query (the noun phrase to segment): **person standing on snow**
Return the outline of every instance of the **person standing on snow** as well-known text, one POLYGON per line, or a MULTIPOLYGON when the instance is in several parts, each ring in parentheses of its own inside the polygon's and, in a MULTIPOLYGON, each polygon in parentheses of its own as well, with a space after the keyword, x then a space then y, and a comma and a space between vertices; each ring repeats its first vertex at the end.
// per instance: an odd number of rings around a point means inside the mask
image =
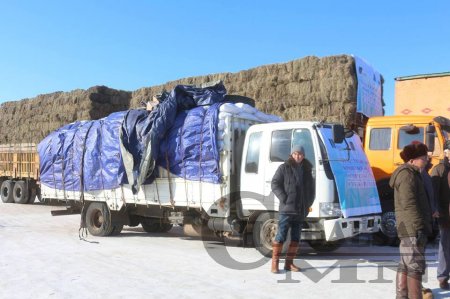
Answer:
POLYGON ((440 288, 446 290, 450 289, 448 283, 450 272, 450 218, 449 214, 450 186, 449 188, 450 180, 450 165, 449 161, 450 151, 450 143, 446 142, 446 147, 444 151, 445 155, 444 160, 439 163, 432 171, 432 180, 436 196, 438 200, 439 218, 438 223, 439 221, 440 236, 438 258, 437 278, 439 281, 440 288))
POLYGON ((291 229, 291 240, 287 252, 284 269, 287 271, 299 272, 300 268, 293 264, 293 260, 297 253, 299 245, 301 228, 304 220, 308 213, 314 197, 314 190, 312 174, 312 165, 305 157, 305 151, 303 147, 299 145, 294 145, 291 150, 291 154, 287 161, 280 165, 272 179, 271 184, 271 189, 280 201, 279 208, 278 230, 274 241, 272 244, 273 249, 271 273, 279 273, 279 261, 283 244, 286 241, 289 228, 291 229))
POLYGON ((405 146, 400 154, 401 157, 405 163, 396 169, 391 177, 389 184, 394 190, 394 194, 396 221, 397 230, 400 241, 399 252, 400 250, 400 260, 397 271, 396 282, 396 298, 422 298, 422 277, 425 272, 426 265, 425 256, 425 248, 427 240, 427 236, 431 233, 431 212, 422 177, 420 172, 426 165, 428 161, 428 149, 424 143, 416 143, 405 146))

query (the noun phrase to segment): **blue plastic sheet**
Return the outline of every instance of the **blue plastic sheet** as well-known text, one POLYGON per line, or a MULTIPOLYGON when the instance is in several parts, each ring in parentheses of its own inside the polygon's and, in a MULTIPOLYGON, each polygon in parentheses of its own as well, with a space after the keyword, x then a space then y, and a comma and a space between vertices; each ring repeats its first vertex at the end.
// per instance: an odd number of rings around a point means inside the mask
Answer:
POLYGON ((216 183, 220 181, 219 162, 216 141, 217 120, 219 103, 224 101, 226 90, 221 82, 213 86, 202 88, 180 85, 161 99, 161 103, 151 112, 144 110, 132 110, 114 113, 100 120, 76 122, 65 126, 53 132, 38 145, 40 160, 40 179, 42 184, 55 189, 75 191, 90 191, 116 188, 123 184, 130 183, 135 194, 139 189, 141 184, 152 182, 154 168, 158 165, 170 168, 173 174, 192 180, 203 180, 216 183))

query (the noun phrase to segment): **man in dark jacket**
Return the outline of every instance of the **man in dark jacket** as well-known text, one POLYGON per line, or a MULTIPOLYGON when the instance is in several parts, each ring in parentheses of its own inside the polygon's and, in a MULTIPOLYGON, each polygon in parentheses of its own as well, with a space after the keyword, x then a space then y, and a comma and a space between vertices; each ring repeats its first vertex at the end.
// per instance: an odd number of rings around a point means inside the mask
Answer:
POLYGON ((438 259, 437 278, 439 281, 440 288, 447 290, 450 289, 448 283, 450 272, 450 220, 449 211, 450 189, 449 185, 450 183, 449 179, 450 171, 449 157, 450 153, 450 144, 447 144, 444 151, 445 157, 443 161, 432 170, 432 180, 438 202, 440 237, 438 259))
POLYGON ((427 155, 428 151, 427 147, 422 143, 406 145, 400 155, 405 163, 395 170, 391 178, 389 184, 394 190, 395 209, 397 230, 400 241, 399 252, 400 250, 400 262, 397 270, 396 285, 396 294, 397 298, 422 298, 422 277, 425 272, 425 246, 427 241, 427 237, 431 232, 431 212, 423 181, 420 172, 426 165, 428 161, 427 155))
POLYGON ((291 227, 291 240, 287 252, 284 269, 287 271, 293 271, 297 272, 301 269, 293 264, 293 260, 296 255, 299 246, 301 227, 304 220, 308 213, 314 197, 314 190, 311 163, 305 159, 305 152, 303 146, 296 145, 292 148, 290 158, 278 168, 272 180, 271 185, 272 190, 279 200, 279 217, 277 234, 273 243, 273 250, 271 271, 274 273, 279 273, 279 260, 283 243, 286 241, 288 231, 291 227))

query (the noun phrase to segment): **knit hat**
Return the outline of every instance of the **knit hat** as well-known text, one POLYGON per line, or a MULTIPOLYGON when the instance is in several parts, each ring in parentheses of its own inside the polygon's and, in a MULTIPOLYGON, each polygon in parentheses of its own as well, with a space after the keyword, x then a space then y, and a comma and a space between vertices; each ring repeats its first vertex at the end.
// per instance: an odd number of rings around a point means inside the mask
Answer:
POLYGON ((291 154, 295 152, 299 152, 303 154, 303 155, 305 154, 304 147, 298 144, 296 145, 294 145, 291 150, 291 154))
POLYGON ((428 152, 428 149, 426 145, 420 142, 414 142, 405 146, 400 154, 400 156, 404 162, 408 162, 410 160, 415 159, 422 156, 427 156, 428 152))

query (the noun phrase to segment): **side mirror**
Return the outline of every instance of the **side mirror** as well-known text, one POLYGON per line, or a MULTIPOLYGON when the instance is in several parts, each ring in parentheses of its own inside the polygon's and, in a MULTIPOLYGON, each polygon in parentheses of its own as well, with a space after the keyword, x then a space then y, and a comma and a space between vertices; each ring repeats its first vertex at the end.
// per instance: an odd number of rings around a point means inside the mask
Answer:
POLYGON ((332 135, 334 143, 335 143, 339 144, 343 142, 345 138, 345 131, 343 125, 337 124, 333 124, 332 127, 332 135))
POLYGON ((426 128, 426 130, 425 143, 428 148, 428 151, 433 152, 435 148, 435 133, 436 131, 434 126, 432 125, 428 125, 426 128))

